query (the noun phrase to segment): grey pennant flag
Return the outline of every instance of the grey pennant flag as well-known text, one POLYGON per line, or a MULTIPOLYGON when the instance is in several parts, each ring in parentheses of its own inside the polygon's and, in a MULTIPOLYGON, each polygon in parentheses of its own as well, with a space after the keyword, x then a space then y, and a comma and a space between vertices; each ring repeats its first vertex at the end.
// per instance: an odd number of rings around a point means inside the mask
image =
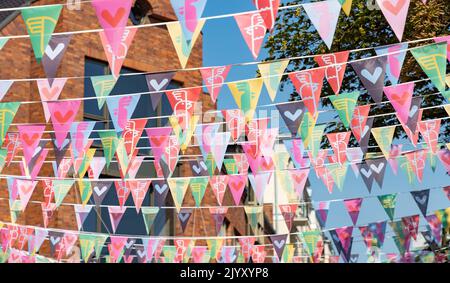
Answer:
POLYGON ((152 106, 154 111, 156 109, 161 99, 164 90, 166 90, 175 74, 175 72, 168 72, 166 73, 158 73, 150 74, 146 75, 146 79, 149 91, 152 92, 150 95, 152 106))
POLYGON ((369 59, 365 59, 351 63, 352 66, 355 71, 370 95, 376 103, 381 103, 383 96, 383 91, 387 60, 387 56, 382 56, 369 59))
POLYGON ((50 85, 52 85, 63 57, 69 45, 72 35, 53 35, 48 44, 43 55, 42 64, 50 85))

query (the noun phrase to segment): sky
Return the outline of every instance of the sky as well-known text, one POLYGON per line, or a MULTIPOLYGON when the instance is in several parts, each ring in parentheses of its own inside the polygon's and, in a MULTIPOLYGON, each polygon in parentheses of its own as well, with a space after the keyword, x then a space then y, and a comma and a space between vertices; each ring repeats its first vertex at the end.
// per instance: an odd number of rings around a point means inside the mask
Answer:
MULTIPOLYGON (((388 220, 388 216, 380 204, 376 196, 391 193, 398 193, 397 202, 394 221, 402 217, 420 214, 420 230, 425 230, 426 221, 411 196, 410 191, 421 190, 431 188, 428 210, 428 214, 432 214, 436 210, 449 207, 450 202, 443 192, 442 187, 448 185, 450 180, 441 163, 437 160, 437 170, 432 172, 428 160, 422 183, 409 184, 406 174, 400 170, 397 176, 393 174, 391 167, 387 167, 382 190, 375 182, 370 194, 361 178, 356 178, 350 167, 347 173, 344 188, 341 193, 335 186, 333 193, 329 193, 322 181, 316 178, 315 173, 312 169, 309 176, 311 184, 312 197, 313 201, 344 199, 363 197, 364 201, 361 208, 357 226, 361 226, 374 222, 388 220)), ((255 62, 243 38, 233 17, 226 18, 207 21, 203 29, 203 38, 204 66, 215 66, 248 62, 255 62)), ((255 9, 251 0, 209 0, 203 13, 203 17, 250 11, 255 9)), ((353 225, 342 201, 331 202, 325 230, 353 225)), ((233 66, 226 81, 231 81, 254 78, 257 70, 256 64, 249 66, 233 66)), ((219 109, 235 109, 237 106, 228 88, 224 86, 219 94, 218 105, 219 109)), ((355 228, 353 234, 354 238, 353 253, 360 253, 359 261, 364 262, 368 259, 365 255, 366 248, 363 242, 359 229, 355 228)), ((258 105, 262 105, 287 101, 292 88, 287 87, 283 93, 279 92, 274 102, 271 101, 264 87, 258 105)), ((399 253, 392 238, 393 232, 388 224, 386 231, 386 239, 381 253, 399 253)), ((393 144, 404 143, 403 150, 410 150, 414 148, 408 140, 394 140, 393 144)), ((257 59, 258 62, 267 56, 267 51, 263 49, 257 59)), ((319 117, 319 122, 324 120, 335 119, 330 115, 319 117)))

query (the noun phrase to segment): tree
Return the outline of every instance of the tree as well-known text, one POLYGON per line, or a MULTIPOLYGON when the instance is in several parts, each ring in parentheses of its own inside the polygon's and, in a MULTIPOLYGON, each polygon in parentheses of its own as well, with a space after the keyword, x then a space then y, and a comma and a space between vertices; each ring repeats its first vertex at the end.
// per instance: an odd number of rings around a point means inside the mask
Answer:
MULTIPOLYGON (((303 9, 299 7, 280 10, 274 29, 266 42, 265 46, 269 54, 266 60, 271 60, 309 55, 321 54, 356 49, 381 46, 398 43, 397 39, 381 11, 376 9, 369 10, 376 0, 353 0, 350 17, 341 12, 331 50, 328 50, 303 9)), ((408 41, 445 35, 450 33, 450 7, 447 0, 429 0, 425 6, 420 0, 411 0, 409 11, 403 36, 403 41, 408 41)), ((359 105, 373 102, 351 67, 347 65, 345 76, 342 84, 341 93, 360 90, 359 105)), ((411 54, 407 52, 399 83, 427 78, 411 54)), ((285 72, 290 72, 319 66, 311 58, 299 60, 292 60, 285 72)), ((430 81, 424 81, 416 84, 414 96, 419 96, 439 92, 430 81)), ((427 107, 445 104, 445 98, 440 94, 424 96, 421 107, 427 107)), ((395 114, 375 118, 373 127, 399 124, 395 114)), ((423 111, 423 120, 436 118, 447 117, 446 112, 441 107, 423 111)), ((372 107, 369 115, 374 115, 394 112, 393 107, 388 103, 372 107)), ((349 61, 365 57, 376 55, 374 49, 350 53, 349 61)), ((346 131, 342 123, 327 124, 326 132, 346 131)), ((443 134, 447 138, 450 128, 449 122, 446 118, 442 123, 441 138, 443 134)), ((334 94, 329 84, 324 84, 321 96, 328 96, 334 94)), ((406 135, 402 127, 397 127, 395 137, 405 137, 406 135)), ((283 5, 287 6, 304 3, 304 0, 293 0, 283 5)), ((284 75, 281 86, 282 90, 291 81, 284 75)), ((299 95, 295 90, 291 95, 291 100, 299 100, 299 95)), ((330 107, 330 99, 322 99, 322 105, 330 107)), ((356 140, 352 137, 350 144, 357 145, 356 140)), ((372 140, 369 145, 376 146, 376 142, 372 140)), ((327 143, 326 139, 322 139, 323 144, 327 143)), ((410 44, 411 48, 418 44, 410 44)), ((426 45, 434 41, 427 41, 426 45)))

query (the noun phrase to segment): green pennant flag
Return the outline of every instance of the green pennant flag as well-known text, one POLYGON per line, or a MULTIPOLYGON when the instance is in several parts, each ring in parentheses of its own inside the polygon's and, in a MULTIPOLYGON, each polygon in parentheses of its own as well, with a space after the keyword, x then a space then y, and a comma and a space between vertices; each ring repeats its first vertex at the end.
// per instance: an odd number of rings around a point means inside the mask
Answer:
POLYGON ((308 112, 307 111, 304 115, 299 127, 299 130, 300 136, 306 148, 308 146, 309 136, 311 135, 317 120, 318 116, 319 115, 313 116, 308 112))
POLYGON ((62 9, 62 5, 54 5, 52 6, 41 6, 43 7, 36 6, 25 9, 22 10, 22 16, 26 26, 38 64, 42 58, 46 48, 51 38, 58 21, 62 9))
POLYGON ((78 176, 81 178, 83 178, 86 173, 95 154, 96 150, 95 148, 90 148, 85 152, 84 157, 78 169, 78 176))
POLYGON ((13 120, 15 116, 20 105, 20 102, 8 102, 6 103, 0 103, 0 124, 1 128, 0 133, 0 146, 3 145, 4 140, 9 127, 13 120))
POLYGON ((392 237, 394 241, 394 242, 398 249, 400 253, 400 254, 404 255, 406 252, 407 251, 405 247, 405 239, 398 236, 394 236, 392 237))
POLYGON ((222 248, 223 243, 224 239, 208 239, 207 242, 208 249, 210 252, 211 259, 216 259, 218 253, 219 253, 222 248))
POLYGON ((165 263, 173 263, 176 256, 176 246, 164 246, 162 250, 165 259, 165 263))
POLYGON ((436 171, 437 163, 437 159, 435 154, 430 150, 429 152, 428 150, 429 159, 428 157, 432 171, 434 172, 436 171))
POLYGON ((342 191, 344 185, 348 167, 348 162, 343 163, 345 164, 340 165, 339 163, 335 163, 327 165, 327 169, 329 170, 331 175, 339 190, 342 191))
POLYGON ((228 158, 224 159, 223 163, 225 166, 227 173, 227 174, 232 175, 238 174, 238 169, 236 163, 236 161, 232 158, 228 158))
POLYGON ((395 234, 394 239, 395 242, 399 250, 402 254, 404 254, 408 248, 409 242, 405 240, 407 240, 405 232, 405 228, 402 221, 398 221, 392 222, 389 223, 391 227, 395 234))
POLYGON ((213 153, 209 153, 205 162, 206 166, 207 166, 209 175, 212 177, 214 174, 216 167, 216 163, 214 158, 212 154, 213 153))
POLYGON ((326 124, 322 125, 316 125, 312 131, 311 135, 308 138, 308 147, 311 151, 313 158, 317 157, 317 155, 321 146, 321 143, 324 131, 326 127, 326 124))
POLYGON ((102 143, 104 155, 106 162, 107 168, 109 168, 110 163, 113 157, 116 152, 119 142, 116 131, 114 130, 106 130, 108 131, 104 131, 98 132, 100 138, 102 143))
POLYGON ((190 181, 190 186, 193 198, 194 198, 196 206, 200 207, 203 198, 208 184, 209 182, 209 177, 205 176, 206 177, 202 177, 192 178, 190 181))
POLYGON ((247 216, 247 219, 250 226, 254 232, 255 233, 257 233, 258 229, 258 223, 263 223, 263 207, 261 206, 245 206, 244 209, 247 216))
POLYGON ((150 234, 150 231, 154 221, 158 213, 160 208, 158 207, 141 207, 141 210, 144 222, 146 228, 147 234, 150 234))
POLYGON ((69 180, 65 179, 67 180, 53 180, 53 186, 54 196, 56 207, 59 207, 71 188, 75 181, 76 180, 69 180))
POLYGON ((333 95, 329 97, 341 120, 346 128, 349 129, 354 110, 356 106, 358 98, 360 94, 358 91, 356 91, 349 93, 345 93, 337 95, 333 95))
POLYGON ((106 99, 110 94, 114 87, 116 83, 116 78, 112 75, 105 75, 103 76, 95 76, 91 77, 91 81, 96 95, 98 104, 98 108, 101 109, 106 101, 106 99))
POLYGON ((2 250, 4 249, 0 249, 0 263, 4 263, 8 260, 9 256, 9 249, 5 251, 2 250))
POLYGON ((450 209, 448 208, 446 209, 440 209, 435 211, 435 214, 439 220, 440 220, 442 224, 444 229, 446 229, 449 227, 450 217, 449 219, 450 209))
POLYGON ((307 248, 307 251, 310 256, 313 256, 317 247, 317 244, 321 236, 321 232, 318 230, 312 230, 310 231, 305 231, 300 234, 301 235, 301 239, 304 244, 307 248))
POLYGON ((82 259, 86 262, 89 260, 90 256, 94 250, 94 248, 96 244, 96 235, 88 234, 80 234, 79 236, 79 240, 81 253, 82 259))
POLYGON ((377 196, 380 202, 390 219, 392 221, 394 218, 395 209, 396 201, 397 194, 389 194, 385 195, 377 196))
POLYGON ((435 44, 427 45, 416 48, 411 49, 410 51, 423 70, 427 75, 436 87, 440 92, 445 92, 445 84, 447 52, 447 43, 444 42, 435 44))
POLYGON ((4 49, 3 48, 9 40, 9 38, 0 38, 0 50, 4 49))
POLYGON ((92 194, 91 181, 92 180, 86 179, 79 179, 78 182, 78 186, 82 203, 83 206, 85 206, 89 200, 92 194))

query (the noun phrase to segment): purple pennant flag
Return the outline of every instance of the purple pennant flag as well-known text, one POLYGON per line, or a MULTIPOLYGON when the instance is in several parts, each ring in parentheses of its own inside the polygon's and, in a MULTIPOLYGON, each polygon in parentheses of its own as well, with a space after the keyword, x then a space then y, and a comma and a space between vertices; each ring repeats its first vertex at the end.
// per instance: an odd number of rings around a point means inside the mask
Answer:
POLYGON ((320 203, 319 201, 318 207, 315 209, 316 213, 316 217, 319 222, 320 225, 323 229, 326 225, 326 223, 329 209, 330 201, 321 201, 320 203))
POLYGON ((417 126, 418 119, 419 121, 420 108, 422 101, 422 97, 413 97, 412 100, 411 106, 409 111, 408 120, 406 124, 406 125, 411 131, 413 134, 416 130, 417 126))
POLYGON ((155 206, 161 207, 162 206, 166 203, 165 202, 168 192, 169 191, 168 186, 165 180, 154 180, 153 179, 152 184, 154 191, 155 206))
POLYGON ((93 181, 91 184, 92 190, 92 194, 94 199, 94 203, 95 203, 97 207, 101 205, 103 200, 107 194, 112 185, 112 181, 93 181))
POLYGON ((336 249, 340 255, 343 251, 343 248, 341 242, 339 238, 338 233, 336 230, 330 230, 329 232, 334 245, 335 245, 336 249))
POLYGON ((366 186, 370 194, 371 191, 374 179, 374 175, 370 168, 370 166, 365 162, 363 162, 359 164, 359 171, 366 186))
POLYGON ((208 170, 208 168, 206 164, 203 160, 192 160, 190 161, 189 161, 193 176, 207 176, 209 175, 208 170))
POLYGON ((30 173, 33 171, 36 164, 36 163, 41 155, 41 154, 45 148, 48 142, 49 141, 43 140, 41 140, 36 148, 36 149, 28 165, 28 166, 30 173))
POLYGON ((351 254, 350 258, 349 263, 357 263, 359 258, 359 254, 351 254))
POLYGON ((127 242, 124 247, 124 257, 129 257, 134 249, 134 247, 136 243, 136 239, 132 238, 128 238, 127 242))
POLYGON ((180 221, 181 226, 182 230, 183 234, 185 230, 185 229, 190 218, 193 212, 193 209, 182 208, 178 214, 178 218, 180 221))
POLYGON ((52 257, 55 257, 55 253, 58 249, 58 247, 62 244, 62 240, 64 236, 64 232, 53 231, 49 231, 48 233, 50 246, 50 253, 52 257))
POLYGON ((381 103, 383 96, 383 91, 387 60, 387 56, 378 57, 369 59, 365 59, 351 63, 352 66, 355 71, 370 95, 376 103, 381 103))
POLYGON ((270 236, 271 241, 273 245, 273 247, 280 261, 286 244, 287 234, 283 234, 285 235, 274 235, 270 236))
MULTIPOLYGON (((55 142, 52 143, 55 156, 55 159, 57 164, 57 168, 59 168, 59 165, 61 162, 70 146, 70 140, 68 139, 66 139, 63 144, 61 148, 58 147, 55 142)), ((56 142, 56 138, 54 133, 50 133, 51 139, 56 142)))
POLYGON ((147 256, 146 251, 144 246, 135 246, 136 252, 138 263, 147 263, 147 256))
POLYGON ((210 213, 215 223, 216 232, 217 236, 219 234, 223 224, 226 212, 220 209, 214 210, 216 211, 211 211, 211 209, 210 208, 210 213))
POLYGON ((385 158, 379 158, 375 159, 370 159, 366 160, 366 162, 370 169, 372 173, 375 180, 381 189, 382 187, 383 181, 385 173, 385 170, 387 166, 387 162, 385 158))
POLYGON ((428 189, 424 190, 418 191, 412 191, 411 194, 414 200, 418 206, 424 217, 426 217, 427 213, 427 209, 429 200, 429 196, 430 190, 428 189))
POLYGON ((45 50, 42 60, 42 64, 50 85, 52 85, 58 69, 65 53, 69 45, 72 35, 54 35, 50 40, 45 50))
POLYGON ((303 101, 299 101, 297 102, 281 104, 276 105, 277 108, 280 114, 289 130, 294 136, 297 135, 298 130, 303 117, 305 111, 305 107, 303 101))
POLYGON ((366 125, 362 134, 361 137, 359 144, 360 144, 360 147, 364 155, 368 150, 368 145, 370 138, 371 129, 373 125, 374 119, 374 117, 369 117, 366 122, 366 125))
POLYGON ((155 92, 156 91, 158 93, 151 93, 150 96, 153 109, 155 111, 161 99, 164 90, 166 90, 175 74, 175 72, 168 72, 166 73, 160 73, 150 74, 146 75, 146 79, 149 91, 151 92, 155 92))

